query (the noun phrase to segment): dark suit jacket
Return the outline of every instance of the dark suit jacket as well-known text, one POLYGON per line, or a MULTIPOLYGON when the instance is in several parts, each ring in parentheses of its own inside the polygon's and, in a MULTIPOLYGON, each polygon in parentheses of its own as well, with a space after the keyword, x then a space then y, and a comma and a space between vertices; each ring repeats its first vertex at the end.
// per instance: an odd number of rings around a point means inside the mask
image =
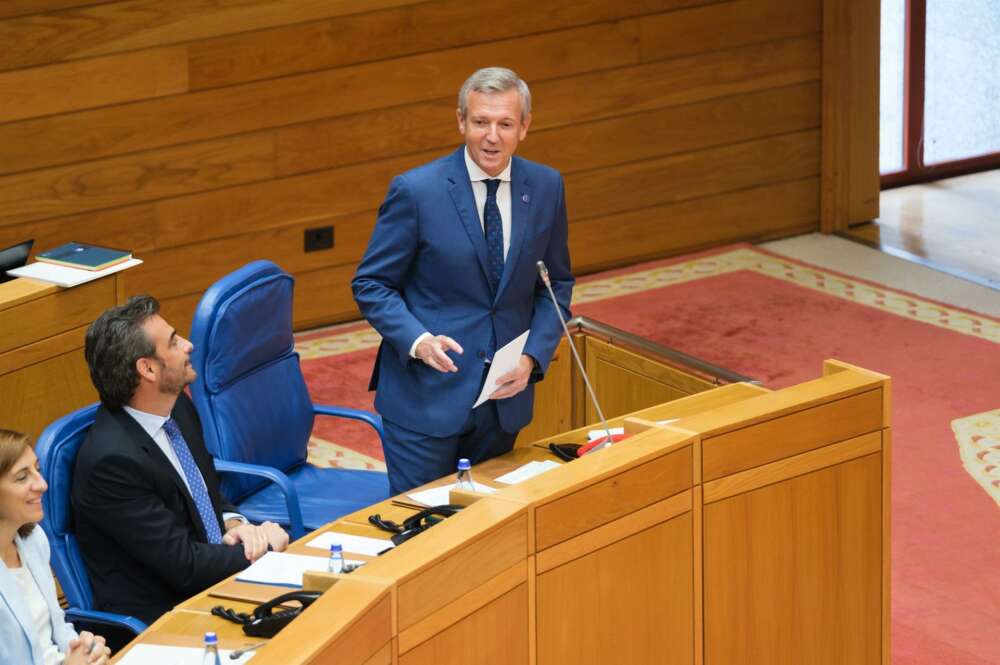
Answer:
MULTIPOLYGON (((123 410, 100 407, 96 419, 77 456, 73 480, 72 498, 78 543, 88 569, 97 609, 131 615, 150 623, 179 602, 249 565, 241 545, 208 544, 206 534, 194 503, 183 482, 162 451, 135 420, 123 410)), ((200 421, 191 400, 183 393, 172 412, 202 473, 222 528, 221 512, 236 510, 220 494, 216 472, 203 440, 200 421)))
MULTIPOLYGON (((567 222, 562 177, 554 169, 513 156, 511 170, 511 238, 502 278, 495 292, 488 277, 485 240, 465 162, 465 145, 449 155, 393 179, 365 254, 351 285, 362 314, 383 337, 371 383, 377 385, 376 408, 386 419, 413 431, 436 437, 456 435, 466 421, 482 384, 484 359, 493 355, 492 339, 499 348, 531 327, 524 351, 538 362, 537 381, 544 373, 562 333, 555 309, 538 277, 536 261, 545 260, 558 301, 567 319, 573 282, 567 243, 567 222), (411 344, 424 331, 453 337, 464 349, 464 355, 452 354, 459 372, 443 374, 408 356, 411 344)), ((496 401, 500 426, 514 434, 530 421, 533 403, 532 386, 512 398, 496 401)))

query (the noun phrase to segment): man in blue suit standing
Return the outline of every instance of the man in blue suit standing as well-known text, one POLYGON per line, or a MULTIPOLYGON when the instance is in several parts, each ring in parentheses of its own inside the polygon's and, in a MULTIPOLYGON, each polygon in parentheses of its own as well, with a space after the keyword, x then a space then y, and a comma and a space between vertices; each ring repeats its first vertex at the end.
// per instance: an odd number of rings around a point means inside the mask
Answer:
POLYGON ((562 177, 554 169, 513 156, 531 123, 531 100, 528 86, 509 68, 487 68, 476 71, 461 87, 456 119, 466 144, 451 154, 395 177, 379 210, 375 229, 351 285, 358 308, 383 338, 369 387, 376 390, 375 406, 383 418, 386 433, 385 452, 392 493, 399 493, 454 471, 458 459, 465 456, 475 463, 511 450, 518 431, 531 420, 534 382, 542 378, 560 338, 561 324, 535 269, 539 260, 546 262, 557 301, 567 319, 573 283, 567 241, 567 222, 562 177), (500 378, 490 400, 473 410, 494 352, 530 328, 530 333, 517 367, 500 378))

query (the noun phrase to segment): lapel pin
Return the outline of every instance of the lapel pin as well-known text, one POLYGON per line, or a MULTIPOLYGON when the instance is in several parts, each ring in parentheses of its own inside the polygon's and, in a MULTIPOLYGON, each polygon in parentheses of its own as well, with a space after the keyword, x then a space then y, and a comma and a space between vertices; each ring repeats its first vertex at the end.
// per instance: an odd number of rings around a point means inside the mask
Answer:
POLYGON ((525 193, 523 193, 521 198, 523 203, 529 203, 530 199, 529 194, 525 193))

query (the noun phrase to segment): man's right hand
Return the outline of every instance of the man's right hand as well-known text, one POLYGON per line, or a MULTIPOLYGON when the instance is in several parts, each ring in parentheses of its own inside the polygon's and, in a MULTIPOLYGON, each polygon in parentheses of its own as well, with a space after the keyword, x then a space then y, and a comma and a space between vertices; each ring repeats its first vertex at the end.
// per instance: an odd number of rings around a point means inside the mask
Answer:
POLYGON ((414 352, 415 356, 429 366, 441 372, 457 372, 458 368, 447 354, 449 350, 462 354, 464 350, 456 341, 444 335, 435 335, 422 340, 417 346, 414 352))

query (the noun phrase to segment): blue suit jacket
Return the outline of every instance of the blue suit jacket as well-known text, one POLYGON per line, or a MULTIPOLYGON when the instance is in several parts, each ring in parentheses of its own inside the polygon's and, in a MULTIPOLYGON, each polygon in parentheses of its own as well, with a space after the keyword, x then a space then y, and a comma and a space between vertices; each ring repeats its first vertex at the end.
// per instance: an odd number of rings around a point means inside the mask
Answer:
MULTIPOLYGON (((492 339, 498 348, 531 328, 524 352, 535 359, 539 368, 533 380, 541 379, 562 333, 555 310, 537 274, 536 261, 545 260, 556 296, 567 319, 573 283, 570 267, 563 182, 557 170, 516 157, 511 158, 511 239, 502 279, 495 294, 487 276, 486 244, 465 162, 463 146, 450 155, 395 177, 379 212, 374 232, 352 283, 354 297, 363 315, 383 337, 370 387, 377 390, 375 406, 386 419, 413 431, 440 437, 456 435, 466 421, 481 387, 485 359, 493 356, 492 339), (464 348, 464 355, 452 354, 459 372, 443 374, 408 356, 413 341, 425 331, 450 336, 464 348)), ((500 422, 504 430, 514 434, 531 420, 534 388, 530 387, 512 398, 496 401, 500 422)))
MULTIPOLYGON (((27 605, 12 572, 0 560, 0 638, 2 662, 29 665, 42 665, 42 656, 36 650, 34 627, 30 622, 27 605)), ((69 649, 69 641, 78 636, 72 626, 65 621, 63 610, 59 606, 49 562, 50 551, 48 541, 41 527, 37 525, 26 538, 15 536, 15 542, 23 566, 30 572, 47 604, 51 623, 53 640, 64 655, 69 649)))

